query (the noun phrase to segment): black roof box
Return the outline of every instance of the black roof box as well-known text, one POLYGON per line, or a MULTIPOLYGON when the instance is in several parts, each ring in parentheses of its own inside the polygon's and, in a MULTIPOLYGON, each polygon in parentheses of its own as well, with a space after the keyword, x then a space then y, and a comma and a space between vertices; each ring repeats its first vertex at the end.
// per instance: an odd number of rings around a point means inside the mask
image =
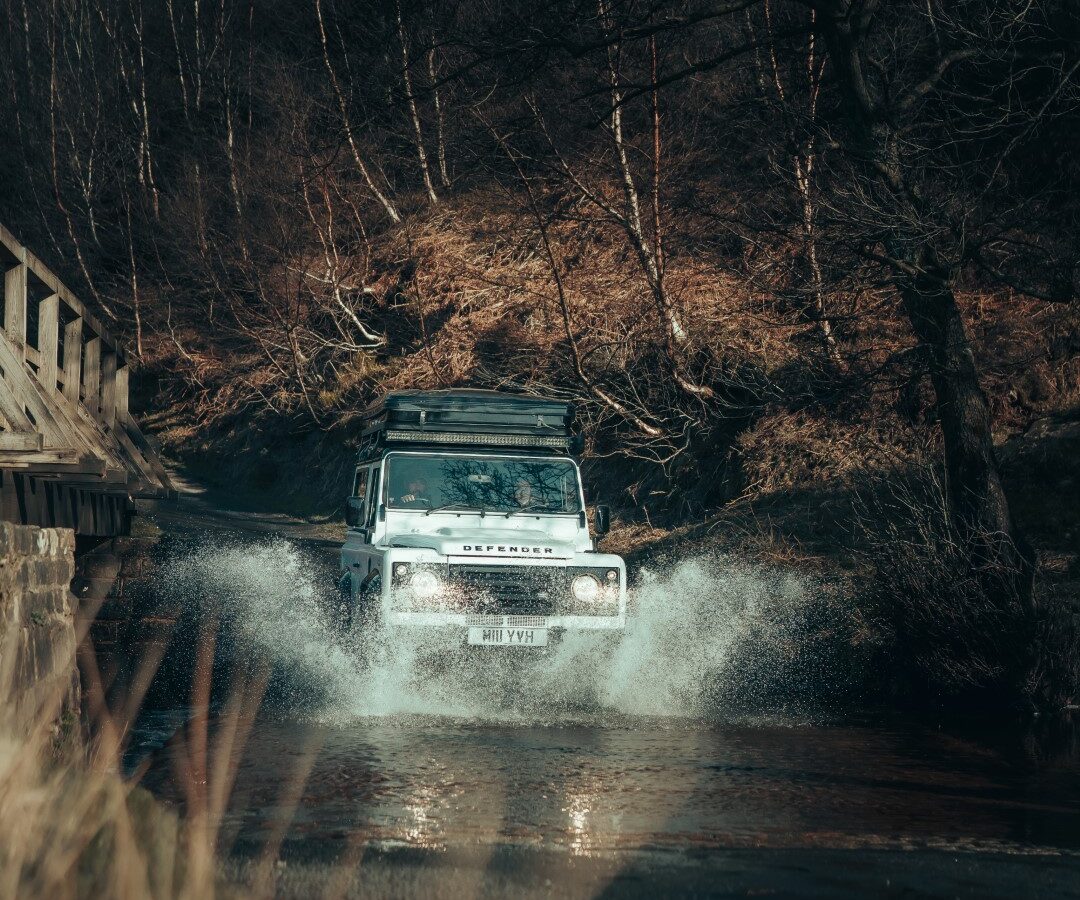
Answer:
POLYGON ((413 444, 473 447, 536 449, 575 451, 579 442, 573 435, 575 412, 573 402, 495 391, 471 389, 449 389, 430 391, 411 390, 390 392, 365 411, 364 443, 361 452, 380 446, 413 444))

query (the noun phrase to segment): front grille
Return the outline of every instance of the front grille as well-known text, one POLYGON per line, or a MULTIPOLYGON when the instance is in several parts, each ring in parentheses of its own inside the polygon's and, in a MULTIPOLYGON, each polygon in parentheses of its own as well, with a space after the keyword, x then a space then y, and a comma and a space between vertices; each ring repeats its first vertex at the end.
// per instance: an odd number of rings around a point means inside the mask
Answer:
POLYGON ((555 613, 557 603, 566 593, 565 569, 551 567, 492 566, 478 565, 450 565, 449 577, 452 587, 470 607, 480 614, 494 614, 503 613, 515 616, 546 616, 555 613))
POLYGON ((496 627, 505 625, 505 617, 500 615, 474 615, 466 615, 466 625, 475 626, 496 627))
POLYGON ((547 617, 536 615, 467 615, 466 620, 466 625, 476 625, 488 627, 546 627, 548 623, 547 617))
POLYGON ((547 618, 543 616, 515 615, 506 616, 506 627, 545 627, 547 624, 547 618))

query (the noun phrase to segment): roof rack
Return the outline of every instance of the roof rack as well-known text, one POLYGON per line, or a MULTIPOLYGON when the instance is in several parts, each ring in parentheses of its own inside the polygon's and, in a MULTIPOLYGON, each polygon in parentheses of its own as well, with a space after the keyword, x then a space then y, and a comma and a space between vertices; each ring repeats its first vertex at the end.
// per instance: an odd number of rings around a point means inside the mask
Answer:
POLYGON ((581 451, 581 438, 573 433, 575 410, 572 402, 485 390, 458 389, 431 391, 397 391, 389 393, 366 410, 360 451, 361 457, 369 457, 391 445, 402 449, 415 446, 436 446, 440 448, 542 449, 572 453, 581 451))

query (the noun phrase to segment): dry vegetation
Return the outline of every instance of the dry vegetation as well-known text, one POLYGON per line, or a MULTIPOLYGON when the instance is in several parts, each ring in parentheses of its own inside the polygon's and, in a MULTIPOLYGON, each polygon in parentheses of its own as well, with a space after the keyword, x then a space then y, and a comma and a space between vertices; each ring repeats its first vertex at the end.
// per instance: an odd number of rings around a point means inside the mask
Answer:
MULTIPOLYGON (((133 662, 133 678, 124 686, 102 682, 90 637, 80 639, 79 661, 84 687, 82 720, 58 722, 67 698, 62 687, 45 700, 30 722, 12 718, 13 704, 0 704, 0 898, 163 898, 264 897, 273 896, 282 837, 296 810, 308 770, 303 766, 280 787, 277 806, 280 831, 244 868, 243 877, 226 877, 223 862, 229 851, 229 836, 224 830, 226 810, 254 721, 264 698, 268 675, 267 663, 231 667, 227 689, 211 700, 211 681, 215 678, 217 633, 214 621, 205 623, 191 647, 196 661, 186 695, 192 714, 169 742, 179 802, 167 804, 138 785, 148 763, 145 758, 132 772, 125 761, 133 727, 164 650, 149 644, 145 656, 133 662)), ((332 870, 322 896, 343 896, 362 882, 356 859, 345 856, 332 870)), ((11 643, 19 634, 13 629, 3 636, 0 659, 10 658, 11 643)), ((0 691, 7 697, 11 686, 3 682, 0 691)))

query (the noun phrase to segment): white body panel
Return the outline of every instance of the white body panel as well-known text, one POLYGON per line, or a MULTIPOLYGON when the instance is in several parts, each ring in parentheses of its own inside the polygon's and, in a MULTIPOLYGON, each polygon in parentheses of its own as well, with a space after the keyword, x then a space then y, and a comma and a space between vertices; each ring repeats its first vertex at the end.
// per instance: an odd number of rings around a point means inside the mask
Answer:
POLYGON ((547 628, 552 631, 589 631, 617 632, 626 626, 626 574, 624 561, 615 555, 596 552, 583 515, 578 513, 494 512, 483 514, 474 510, 418 510, 386 508, 383 478, 385 459, 366 464, 368 508, 363 527, 350 527, 341 552, 341 589, 356 609, 361 604, 376 605, 383 624, 394 628, 457 629, 464 643, 470 626, 547 628), (472 593, 467 600, 458 579, 473 577, 478 569, 489 579, 514 578, 522 585, 521 592, 505 602, 485 601, 478 606, 472 593), (394 575, 396 566, 414 574, 421 567, 435 574, 444 585, 434 596, 419 599, 394 575), (572 578, 588 573, 599 580, 601 588, 596 602, 582 602, 569 593, 572 578), (538 606, 529 603, 535 580, 538 606))

